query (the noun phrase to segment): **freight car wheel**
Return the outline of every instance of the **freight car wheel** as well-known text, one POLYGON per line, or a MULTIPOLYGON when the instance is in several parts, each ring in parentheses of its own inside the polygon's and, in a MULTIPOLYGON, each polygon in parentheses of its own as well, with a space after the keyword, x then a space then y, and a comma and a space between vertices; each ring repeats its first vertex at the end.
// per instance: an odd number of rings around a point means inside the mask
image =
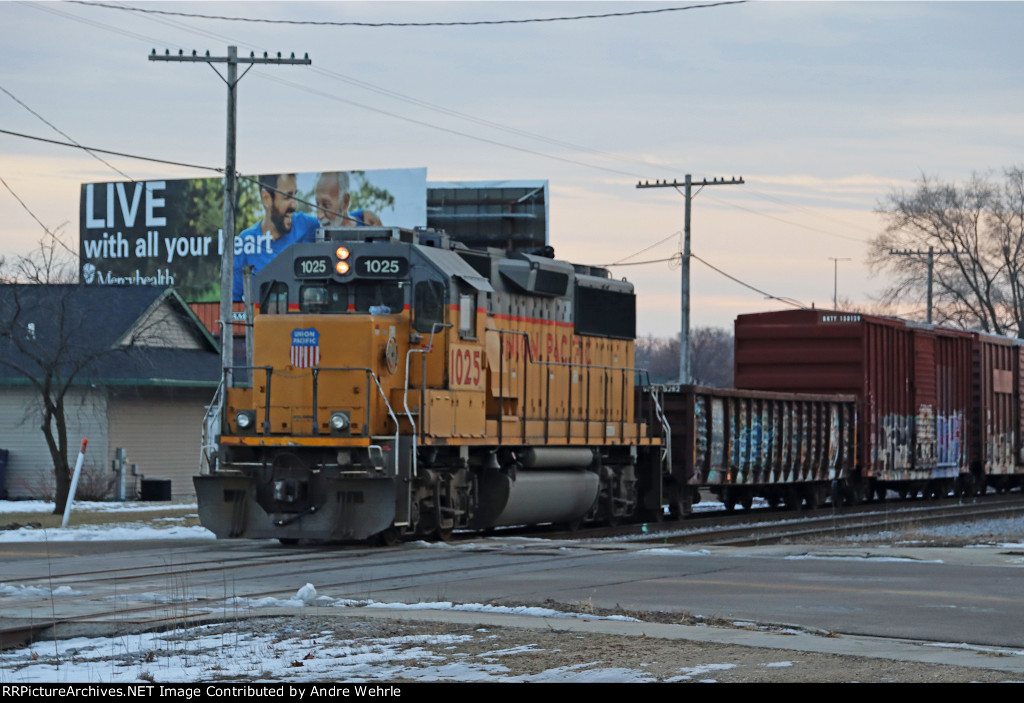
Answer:
POLYGON ((745 492, 740 501, 741 505, 745 511, 751 510, 754 496, 752 491, 748 491, 750 492, 745 492))
POLYGON ((377 543, 381 546, 389 547, 397 545, 401 540, 401 533, 396 527, 392 526, 384 530, 371 538, 371 540, 375 539, 377 543))

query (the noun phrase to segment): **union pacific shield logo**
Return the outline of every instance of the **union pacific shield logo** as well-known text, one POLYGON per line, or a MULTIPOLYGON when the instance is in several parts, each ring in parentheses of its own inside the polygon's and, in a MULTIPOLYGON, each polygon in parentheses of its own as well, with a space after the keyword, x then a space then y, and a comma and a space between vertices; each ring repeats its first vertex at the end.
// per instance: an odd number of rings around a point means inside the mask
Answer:
POLYGON ((298 368, 306 368, 320 366, 319 332, 314 328, 308 329, 296 329, 292 331, 290 358, 291 366, 298 368))

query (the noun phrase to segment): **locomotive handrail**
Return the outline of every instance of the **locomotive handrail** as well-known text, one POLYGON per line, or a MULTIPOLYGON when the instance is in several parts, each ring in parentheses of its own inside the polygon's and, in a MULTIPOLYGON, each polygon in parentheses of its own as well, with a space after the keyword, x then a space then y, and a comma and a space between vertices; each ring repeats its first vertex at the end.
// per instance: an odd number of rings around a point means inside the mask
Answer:
MULTIPOLYGON (((369 386, 369 380, 372 379, 384 403, 390 417, 395 424, 395 447, 396 457, 399 450, 399 421, 388 400, 386 395, 381 386, 378 377, 370 367, 312 367, 318 371, 363 371, 367 377, 367 383, 369 386)), ((364 426, 367 431, 367 437, 369 437, 369 402, 367 402, 366 413, 366 423, 364 426)), ((314 377, 314 385, 316 382, 317 373, 314 377)), ((369 394, 367 394, 367 401, 369 401, 369 394)))
POLYGON ((211 432, 212 428, 218 425, 222 432, 225 424, 225 417, 223 413, 223 399, 224 379, 222 378, 217 387, 209 405, 205 406, 205 412, 202 427, 199 468, 201 474, 203 470, 203 461, 205 457, 207 467, 211 467, 216 460, 216 440, 217 432, 211 432), (215 457, 211 462, 210 456, 215 457))
MULTIPOLYGON (((369 403, 369 383, 372 379, 384 403, 388 413, 395 425, 395 451, 398 452, 398 443, 400 426, 398 418, 380 384, 378 377, 370 367, 327 367, 318 366, 310 368, 313 382, 313 399, 314 405, 312 412, 313 425, 312 434, 317 436, 318 430, 316 422, 317 415, 316 402, 319 371, 361 371, 366 374, 367 384, 367 398, 364 427, 368 433, 370 424, 369 417, 370 410, 369 403)), ((254 371, 260 368, 266 372, 266 385, 263 429, 265 435, 270 435, 271 380, 274 373, 274 366, 233 366, 224 368, 225 379, 229 371, 236 370, 245 370, 254 371)))
MULTIPOLYGON (((408 405, 409 380, 410 376, 409 368, 412 353, 419 353, 426 354, 433 351, 434 336, 438 329, 452 327, 451 323, 434 322, 432 326, 426 349, 407 349, 404 384, 403 403, 405 414, 411 425, 413 443, 412 466, 412 476, 418 476, 417 447, 417 428, 408 405)), ((425 375, 426 364, 425 359, 421 366, 422 377, 420 391, 420 401, 419 416, 423 418, 424 406, 424 396, 426 388, 425 375)))

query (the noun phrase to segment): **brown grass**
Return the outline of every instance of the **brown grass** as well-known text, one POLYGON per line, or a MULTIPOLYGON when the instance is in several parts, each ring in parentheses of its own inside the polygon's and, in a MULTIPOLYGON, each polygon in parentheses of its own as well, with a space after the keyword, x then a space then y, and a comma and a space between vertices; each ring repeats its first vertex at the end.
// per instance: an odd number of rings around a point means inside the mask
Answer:
MULTIPOLYGON (((182 507, 164 504, 155 504, 152 510, 139 511, 111 512, 78 511, 73 509, 69 521, 69 526, 88 524, 113 524, 149 522, 162 518, 188 517, 185 521, 177 523, 184 526, 200 525, 195 507, 182 507)), ((30 512, 8 512, 0 514, 0 529, 8 529, 14 525, 37 525, 43 528, 53 528, 60 527, 63 515, 54 515, 50 513, 30 512)))

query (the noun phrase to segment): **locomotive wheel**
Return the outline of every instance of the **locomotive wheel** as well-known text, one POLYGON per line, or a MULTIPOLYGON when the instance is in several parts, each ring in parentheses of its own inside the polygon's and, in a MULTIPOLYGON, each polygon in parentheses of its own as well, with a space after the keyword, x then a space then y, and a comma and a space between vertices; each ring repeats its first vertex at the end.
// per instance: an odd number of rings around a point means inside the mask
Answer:
POLYGON ((452 539, 453 529, 451 528, 440 528, 435 530, 432 536, 436 541, 443 542, 448 542, 452 539))
POLYGON ((293 546, 299 543, 299 538, 278 538, 279 543, 284 546, 293 546))

